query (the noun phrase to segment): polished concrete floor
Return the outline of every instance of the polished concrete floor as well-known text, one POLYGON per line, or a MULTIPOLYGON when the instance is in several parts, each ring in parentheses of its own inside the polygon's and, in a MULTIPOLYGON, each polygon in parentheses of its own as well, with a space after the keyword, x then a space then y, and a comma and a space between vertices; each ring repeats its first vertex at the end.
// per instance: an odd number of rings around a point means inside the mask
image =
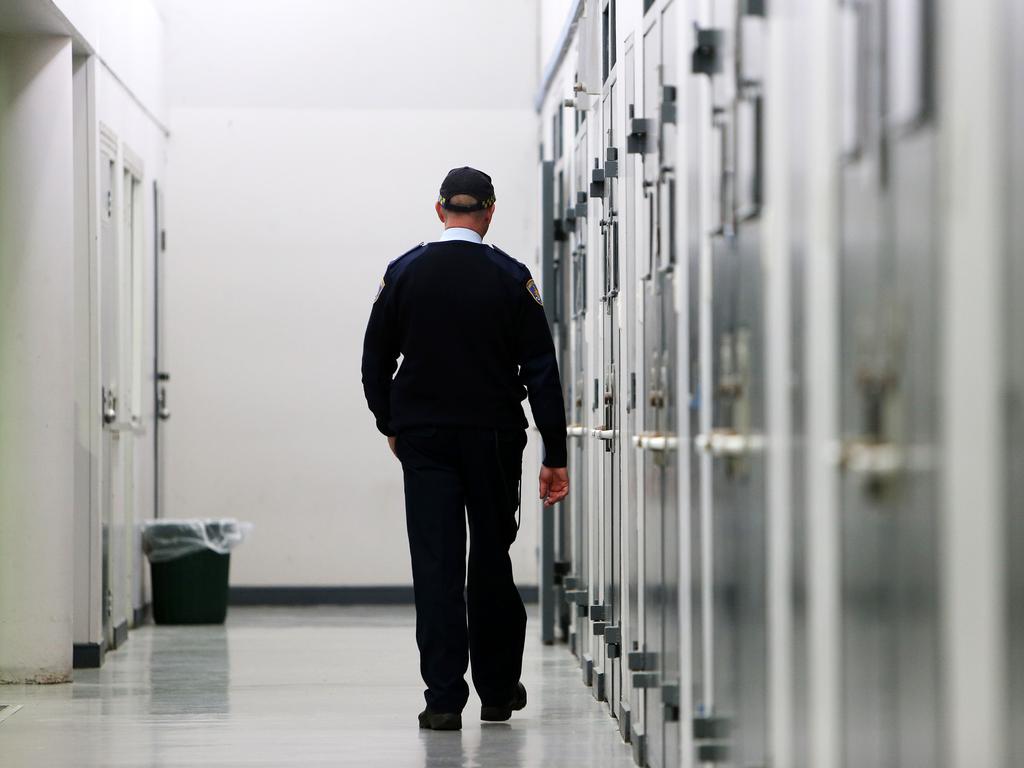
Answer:
POLYGON ((60 686, 0 686, 0 704, 22 705, 20 710, 0 721, 0 767, 9 768, 151 766, 311 766, 466 767, 625 768, 633 764, 612 720, 581 683, 578 668, 564 646, 542 647, 532 615, 523 676, 531 704, 506 724, 480 724, 478 701, 474 695, 465 711, 463 732, 421 732, 415 723, 422 701, 411 608, 365 608, 231 609, 227 627, 146 627, 133 631, 126 646, 111 654, 102 670, 78 671, 75 684, 60 686))

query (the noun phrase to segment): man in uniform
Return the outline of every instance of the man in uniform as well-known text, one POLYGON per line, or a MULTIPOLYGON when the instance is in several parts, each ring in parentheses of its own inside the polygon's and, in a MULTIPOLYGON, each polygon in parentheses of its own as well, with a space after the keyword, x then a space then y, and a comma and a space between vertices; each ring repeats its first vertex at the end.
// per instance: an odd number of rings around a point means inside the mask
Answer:
POLYGON ((464 678, 470 657, 483 720, 502 721, 526 705, 526 691, 520 680, 527 613, 513 579, 509 549, 517 534, 522 453, 527 441, 522 401, 527 396, 546 451, 539 479, 539 496, 550 507, 568 494, 565 414, 554 348, 539 293, 527 267, 496 248, 482 243, 494 213, 495 193, 489 176, 468 166, 450 171, 442 184, 436 211, 446 230, 439 241, 419 245, 389 264, 372 308, 364 342, 361 374, 368 404, 403 469, 416 609, 416 634, 427 707, 419 716, 420 728, 457 731, 470 692, 464 678), (471 531, 467 583, 466 576, 466 516, 471 531))

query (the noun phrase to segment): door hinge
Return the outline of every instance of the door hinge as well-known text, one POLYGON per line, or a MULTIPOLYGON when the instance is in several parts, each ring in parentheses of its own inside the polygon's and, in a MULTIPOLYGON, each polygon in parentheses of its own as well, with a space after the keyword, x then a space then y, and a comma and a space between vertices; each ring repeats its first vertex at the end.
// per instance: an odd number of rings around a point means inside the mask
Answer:
POLYGON ((618 178, 618 149, 615 147, 607 147, 606 151, 605 166, 604 170, 605 178, 618 178))
POLYGON ((630 122, 630 130, 627 136, 627 154, 644 154, 652 150, 648 140, 651 133, 653 133, 653 121, 646 118, 633 118, 630 122))
POLYGON ((627 666, 630 671, 651 671, 657 669, 657 654, 653 652, 639 651, 632 651, 628 654, 627 661, 627 666))
POLYGON ((724 36, 723 30, 714 28, 696 28, 696 45, 691 57, 691 70, 693 74, 704 74, 710 76, 718 74, 722 71, 721 49, 724 36))

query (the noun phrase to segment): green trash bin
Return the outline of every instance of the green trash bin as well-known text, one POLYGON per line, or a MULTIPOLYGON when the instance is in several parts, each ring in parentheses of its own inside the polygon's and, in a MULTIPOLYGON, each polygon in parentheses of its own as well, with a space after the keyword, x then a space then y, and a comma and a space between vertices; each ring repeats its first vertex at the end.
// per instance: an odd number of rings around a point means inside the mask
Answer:
POLYGON ((244 527, 235 520, 160 520, 147 524, 143 530, 143 548, 150 561, 154 621, 158 624, 222 624, 226 619, 230 560, 230 550, 244 538, 244 527))

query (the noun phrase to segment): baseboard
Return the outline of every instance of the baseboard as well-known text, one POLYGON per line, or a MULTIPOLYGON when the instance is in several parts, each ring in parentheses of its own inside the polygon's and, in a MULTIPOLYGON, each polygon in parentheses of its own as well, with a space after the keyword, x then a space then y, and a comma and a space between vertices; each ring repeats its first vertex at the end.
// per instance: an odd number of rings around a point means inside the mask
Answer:
POLYGON ((75 643, 73 646, 73 669, 89 669, 101 667, 105 654, 105 643, 75 643))
POLYGON ((149 622, 152 616, 152 604, 148 602, 140 608, 133 608, 133 616, 132 627, 139 627, 149 622))
MULTIPOLYGON (((229 590, 229 605, 246 606, 385 605, 412 605, 414 601, 413 586, 370 585, 366 586, 232 586, 229 590)), ((525 603, 536 603, 538 599, 538 586, 521 586, 519 591, 525 603)))
POLYGON ((112 649, 116 649, 122 646, 128 640, 129 628, 127 619, 120 624, 114 627, 113 632, 113 638, 112 649))

